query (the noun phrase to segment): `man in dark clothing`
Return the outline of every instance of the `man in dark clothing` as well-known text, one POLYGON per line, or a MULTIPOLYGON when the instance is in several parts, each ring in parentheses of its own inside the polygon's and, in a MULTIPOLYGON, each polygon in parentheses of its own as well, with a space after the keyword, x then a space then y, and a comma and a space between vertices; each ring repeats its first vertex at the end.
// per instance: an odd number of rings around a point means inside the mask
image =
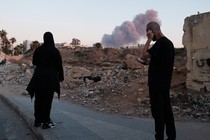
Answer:
POLYGON ((36 66, 35 69, 34 73, 30 82, 26 90, 28 91, 31 96, 32 99, 35 93, 34 111, 35 109, 34 117, 35 115, 35 122, 34 127, 39 127, 43 122, 42 128, 45 129, 54 127, 55 125, 52 121, 50 117, 50 114, 51 108, 54 92, 58 92, 58 99, 60 96, 60 84, 64 79, 62 60, 61 56, 58 50, 55 46, 53 37, 52 33, 48 32, 47 31, 44 35, 44 43, 39 47, 35 50, 33 57, 32 63, 36 66))
POLYGON ((164 140, 164 127, 166 127, 166 133, 168 137, 168 140, 175 140, 176 138, 176 133, 174 120, 170 99, 170 94, 169 92, 171 83, 174 61, 174 47, 172 42, 162 34, 159 24, 155 22, 152 22, 148 23, 146 28, 147 36, 147 40, 142 52, 141 59, 146 61, 149 57, 150 59, 148 71, 148 80, 149 92, 151 107, 152 116, 153 116, 155 123, 155 132, 156 132, 155 136, 156 140, 164 140), (151 41, 156 41, 154 45, 150 48, 149 49, 151 41))

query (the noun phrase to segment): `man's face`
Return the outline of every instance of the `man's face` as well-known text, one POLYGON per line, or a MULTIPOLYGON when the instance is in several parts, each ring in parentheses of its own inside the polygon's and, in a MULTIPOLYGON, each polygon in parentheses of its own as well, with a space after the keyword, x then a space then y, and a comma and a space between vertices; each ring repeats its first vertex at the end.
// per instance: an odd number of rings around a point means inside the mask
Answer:
POLYGON ((148 29, 146 30, 147 34, 150 33, 152 34, 152 40, 155 41, 157 40, 156 34, 154 30, 150 29, 148 29))
POLYGON ((154 32, 153 34, 153 36, 152 40, 155 41, 157 40, 157 38, 154 32))

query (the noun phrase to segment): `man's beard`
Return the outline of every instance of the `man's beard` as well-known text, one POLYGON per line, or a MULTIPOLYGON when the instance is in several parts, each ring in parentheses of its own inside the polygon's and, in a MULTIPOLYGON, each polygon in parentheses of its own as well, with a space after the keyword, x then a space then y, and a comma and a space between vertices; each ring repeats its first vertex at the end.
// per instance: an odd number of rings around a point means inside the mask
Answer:
POLYGON ((152 40, 155 41, 157 40, 156 36, 154 34, 152 40))

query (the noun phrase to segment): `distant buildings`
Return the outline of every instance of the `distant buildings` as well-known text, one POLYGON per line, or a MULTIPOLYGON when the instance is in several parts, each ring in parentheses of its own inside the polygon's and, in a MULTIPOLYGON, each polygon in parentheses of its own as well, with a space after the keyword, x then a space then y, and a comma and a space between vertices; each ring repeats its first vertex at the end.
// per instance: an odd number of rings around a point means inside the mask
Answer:
POLYGON ((30 45, 32 42, 33 41, 25 40, 23 41, 23 45, 24 47, 23 52, 25 52, 30 49, 30 45))
MULTIPOLYGON (((55 47, 58 48, 64 48, 62 47, 67 48, 75 48, 76 46, 80 46, 81 45, 81 41, 79 39, 75 38, 73 38, 71 43, 69 44, 65 42, 63 43, 55 43, 55 47)), ((24 51, 24 52, 28 51, 31 47, 31 43, 33 43, 33 41, 25 40, 23 41, 24 51)))

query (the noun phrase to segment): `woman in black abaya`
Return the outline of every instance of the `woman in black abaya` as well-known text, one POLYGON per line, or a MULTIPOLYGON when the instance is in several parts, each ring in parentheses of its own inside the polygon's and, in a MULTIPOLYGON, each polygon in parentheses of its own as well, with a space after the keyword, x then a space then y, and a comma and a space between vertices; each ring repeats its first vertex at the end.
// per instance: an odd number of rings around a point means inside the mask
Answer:
POLYGON ((45 129, 55 127, 55 125, 52 121, 50 117, 50 114, 51 108, 54 92, 58 92, 58 99, 60 96, 60 84, 64 79, 62 60, 60 53, 57 48, 55 48, 54 40, 53 37, 52 33, 48 32, 46 32, 43 37, 44 41, 44 42, 41 46, 36 49, 33 55, 32 65, 36 66, 35 70, 31 80, 26 90, 28 91, 32 99, 35 94, 34 108, 34 112, 35 120, 34 127, 39 127, 42 123, 42 128, 45 129))

